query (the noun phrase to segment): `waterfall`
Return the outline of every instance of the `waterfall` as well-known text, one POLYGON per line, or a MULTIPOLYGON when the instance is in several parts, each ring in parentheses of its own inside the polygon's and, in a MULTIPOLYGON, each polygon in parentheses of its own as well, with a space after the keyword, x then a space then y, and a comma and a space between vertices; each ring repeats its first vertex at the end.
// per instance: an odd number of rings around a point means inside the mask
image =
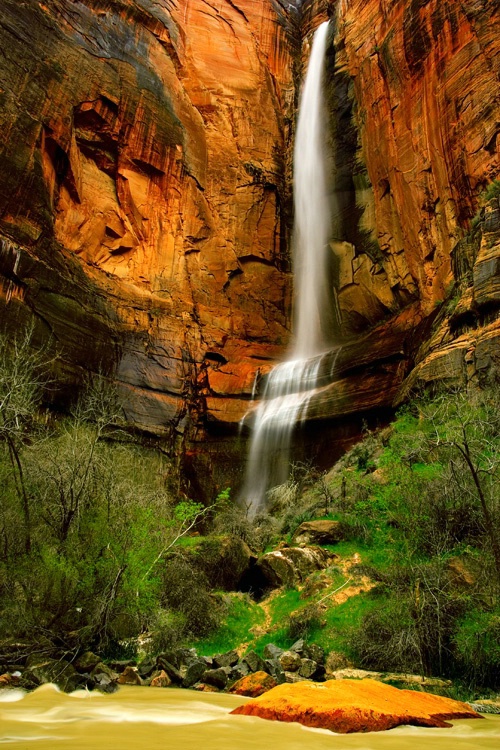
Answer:
MULTIPOLYGON (((328 21, 316 30, 300 104, 294 152, 294 196, 295 218, 293 245, 295 292, 294 342, 287 360, 275 367, 267 377, 262 397, 256 409, 251 413, 253 427, 245 481, 240 500, 253 518, 265 504, 266 491, 271 487, 283 483, 288 477, 291 438, 295 425, 306 416, 310 399, 325 375, 324 354, 328 347, 332 324, 328 242, 331 230, 331 214, 328 194, 326 132, 326 121, 323 94, 323 79, 328 30, 328 21)), ((331 375, 331 364, 326 368, 331 375)))

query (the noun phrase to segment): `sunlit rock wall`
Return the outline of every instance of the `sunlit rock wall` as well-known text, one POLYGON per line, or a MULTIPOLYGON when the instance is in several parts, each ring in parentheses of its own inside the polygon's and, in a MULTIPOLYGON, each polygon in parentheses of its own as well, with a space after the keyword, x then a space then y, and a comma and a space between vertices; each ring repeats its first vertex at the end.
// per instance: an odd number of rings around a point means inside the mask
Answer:
POLYGON ((189 438, 202 440, 207 423, 235 424, 245 411, 257 366, 283 350, 289 335, 290 286, 288 265, 289 189, 284 183, 294 106, 293 46, 286 4, 273 0, 158 0, 28 0, 3 0, 0 12, 1 77, 0 108, 0 234, 3 240, 0 262, 6 308, 2 315, 12 331, 34 317, 37 340, 49 338, 58 354, 60 377, 70 385, 86 370, 104 369, 120 383, 130 423, 154 433, 176 437, 189 425, 189 438))
POLYGON ((303 9, 303 56, 307 54, 310 36, 318 24, 330 16, 332 20, 332 38, 327 61, 327 92, 333 154, 332 204, 337 216, 331 245, 335 264, 341 323, 338 340, 343 346, 338 357, 335 381, 313 400, 310 416, 315 418, 351 416, 399 404, 419 383, 480 384, 497 377, 500 336, 499 309, 498 200, 488 201, 488 187, 500 175, 497 140, 500 124, 498 81, 500 73, 500 4, 483 0, 460 3, 455 0, 306 0, 303 9))

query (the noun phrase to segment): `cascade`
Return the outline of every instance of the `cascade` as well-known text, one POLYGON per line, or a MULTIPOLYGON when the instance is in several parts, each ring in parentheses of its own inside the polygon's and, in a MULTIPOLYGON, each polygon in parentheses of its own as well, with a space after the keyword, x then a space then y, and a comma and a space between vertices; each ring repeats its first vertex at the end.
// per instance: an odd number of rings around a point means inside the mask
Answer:
POLYGON ((244 486, 240 498, 250 517, 254 517, 264 506, 267 489, 287 481, 291 439, 295 425, 306 416, 309 402, 315 390, 331 374, 332 362, 325 363, 325 353, 331 344, 332 296, 329 281, 329 242, 331 230, 331 212, 329 199, 326 136, 326 121, 323 92, 324 65, 329 24, 325 21, 315 33, 307 73, 300 102, 294 152, 294 196, 295 218, 293 245, 295 292, 294 342, 288 358, 272 370, 267 377, 262 396, 257 407, 251 414, 253 425, 244 486))

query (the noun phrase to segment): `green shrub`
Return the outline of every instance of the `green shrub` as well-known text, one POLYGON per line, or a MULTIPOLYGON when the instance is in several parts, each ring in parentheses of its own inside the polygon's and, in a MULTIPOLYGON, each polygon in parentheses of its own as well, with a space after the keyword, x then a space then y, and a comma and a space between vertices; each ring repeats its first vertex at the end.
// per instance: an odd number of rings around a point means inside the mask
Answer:
POLYGON ((314 632, 320 629, 322 625, 321 611, 316 604, 309 604, 291 613, 288 619, 287 630, 287 635, 291 641, 295 641, 299 639, 310 639, 314 632))

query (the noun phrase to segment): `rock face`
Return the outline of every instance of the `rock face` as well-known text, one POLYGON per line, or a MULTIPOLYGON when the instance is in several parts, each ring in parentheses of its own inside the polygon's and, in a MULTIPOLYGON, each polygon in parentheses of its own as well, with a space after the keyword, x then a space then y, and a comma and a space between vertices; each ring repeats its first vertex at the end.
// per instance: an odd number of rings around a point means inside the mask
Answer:
POLYGON ((287 213, 286 158, 295 93, 292 77, 293 67, 284 7, 275 0, 223 0, 215 5, 199 0, 173 4, 170 0, 53 0, 26 3, 4 0, 0 21, 2 81, 0 128, 0 219, 2 294, 11 330, 34 316, 37 340, 50 338, 61 359, 59 377, 70 385, 86 369, 106 371, 121 385, 129 422, 156 434, 176 437, 189 424, 192 439, 203 439, 208 423, 236 423, 245 411, 257 367, 280 353, 287 340, 290 287, 287 269, 287 213))
POLYGON ((305 0, 298 10, 286 0, 188 0, 179 4, 166 0, 49 0, 26 3, 3 0, 0 27, 2 91, 0 113, 0 295, 3 321, 11 332, 35 320, 35 342, 50 340, 58 357, 57 376, 70 392, 86 370, 102 370, 120 385, 130 424, 165 438, 181 449, 192 492, 213 497, 219 485, 237 487, 239 477, 226 478, 240 450, 233 437, 251 397, 254 383, 282 356, 290 337, 290 156, 301 63, 307 59, 312 31, 330 15, 334 29, 327 59, 327 100, 334 146, 336 221, 331 246, 340 317, 339 346, 331 356, 333 377, 310 402, 310 421, 329 419, 337 431, 332 439, 345 447, 366 415, 387 415, 419 382, 484 383, 499 366, 500 253, 500 208, 497 195, 478 199, 500 174, 497 143, 500 119, 498 96, 500 19, 496 2, 445 0, 305 0))
POLYGON ((337 733, 381 731, 404 725, 435 727, 450 727, 448 720, 462 718, 482 718, 466 704, 439 696, 407 690, 401 690, 369 680, 356 681, 345 680, 327 682, 322 684, 302 682, 278 686, 264 695, 237 708, 231 713, 255 716, 272 720, 301 723, 307 726, 328 729, 337 733))
POLYGON ((343 536, 340 522, 336 521, 321 520, 303 522, 294 533, 293 541, 298 544, 334 544, 342 540, 343 536))
POLYGON ((330 15, 336 28, 327 64, 327 84, 336 170, 334 190, 339 217, 331 247, 335 259, 343 345, 338 354, 333 382, 319 390, 311 405, 310 418, 337 417, 401 403, 415 385, 443 381, 454 384, 485 383, 498 369, 499 318, 499 238, 498 199, 490 190, 499 173, 497 138, 500 111, 495 92, 500 66, 500 19, 496 3, 474 2, 465 5, 454 0, 385 1, 355 0, 346 4, 329 0, 306 0, 303 9, 304 55, 312 30, 330 15))

